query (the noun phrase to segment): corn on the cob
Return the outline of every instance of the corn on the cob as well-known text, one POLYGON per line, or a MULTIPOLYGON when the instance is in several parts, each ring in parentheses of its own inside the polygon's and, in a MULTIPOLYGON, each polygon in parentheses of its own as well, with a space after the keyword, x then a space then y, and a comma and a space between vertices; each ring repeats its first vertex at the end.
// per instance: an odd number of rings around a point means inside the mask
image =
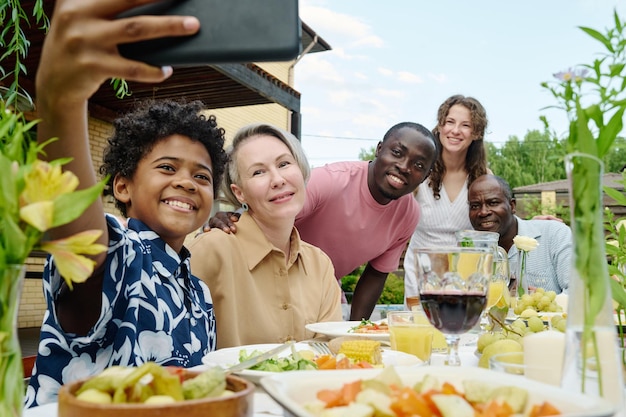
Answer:
POLYGON ((362 361, 366 361, 373 365, 377 365, 382 363, 381 345, 379 341, 369 340, 349 340, 341 343, 341 346, 338 352, 343 354, 347 357, 356 362, 362 361))

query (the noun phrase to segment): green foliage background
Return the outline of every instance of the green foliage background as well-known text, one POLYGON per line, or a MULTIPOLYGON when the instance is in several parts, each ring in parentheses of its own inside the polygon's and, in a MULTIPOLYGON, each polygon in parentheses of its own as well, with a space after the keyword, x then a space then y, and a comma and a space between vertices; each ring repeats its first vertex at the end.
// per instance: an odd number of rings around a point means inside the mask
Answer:
MULTIPOLYGON (((384 288, 377 304, 404 304, 404 284, 403 279, 394 273, 390 273, 387 278, 384 288)), ((342 288, 346 295, 348 302, 351 302, 352 294, 353 293, 359 278, 364 270, 365 264, 355 270, 351 274, 347 275, 342 278, 342 288)))

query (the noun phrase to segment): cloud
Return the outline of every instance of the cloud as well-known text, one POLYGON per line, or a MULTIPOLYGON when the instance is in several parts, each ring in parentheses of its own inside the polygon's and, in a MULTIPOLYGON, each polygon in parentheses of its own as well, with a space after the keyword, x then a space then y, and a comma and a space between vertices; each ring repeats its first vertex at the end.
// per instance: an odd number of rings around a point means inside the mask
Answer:
POLYGON ((439 74, 428 73, 428 78, 438 83, 442 84, 447 83, 448 79, 447 75, 441 73, 439 74))
POLYGON ((406 92, 403 90, 381 89, 377 89, 376 88, 375 93, 381 96, 388 98, 401 98, 406 97, 406 92))
POLYGON ((355 47, 363 47, 370 48, 368 47, 380 48, 384 46, 384 41, 379 37, 374 35, 370 35, 356 40, 352 43, 355 47))
POLYGON ((341 70, 338 70, 336 66, 330 61, 322 56, 324 54, 310 54, 305 57, 306 61, 306 65, 301 65, 297 67, 297 72, 296 76, 299 81, 302 80, 310 81, 327 85, 327 83, 340 84, 344 82, 344 77, 341 70))
POLYGON ((403 71, 401 71, 397 73, 397 79, 400 81, 413 84, 419 84, 423 83, 423 79, 419 76, 415 74, 409 72, 403 71))
POLYGON ((387 76, 391 76, 393 75, 393 71, 387 68, 384 68, 380 67, 376 70, 382 75, 387 76))
POLYGON ((349 90, 342 90, 328 91, 328 95, 332 104, 339 105, 343 105, 348 104, 353 101, 356 95, 355 93, 349 90))
POLYGON ((332 46, 333 44, 342 45, 346 44, 354 47, 365 48, 380 48, 384 46, 384 41, 378 36, 373 33, 371 25, 358 17, 332 11, 326 7, 327 2, 323 1, 307 0, 300 0, 300 15, 302 19, 324 37, 332 46))

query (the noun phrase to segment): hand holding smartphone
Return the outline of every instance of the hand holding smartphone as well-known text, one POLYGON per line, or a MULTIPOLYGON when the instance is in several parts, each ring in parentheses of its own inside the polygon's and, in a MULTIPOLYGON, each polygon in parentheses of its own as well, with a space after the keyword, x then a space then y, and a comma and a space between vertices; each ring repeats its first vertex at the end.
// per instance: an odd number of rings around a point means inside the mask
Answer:
POLYGON ((160 2, 137 7, 118 16, 120 18, 141 15, 187 15, 196 16, 200 21, 201 26, 199 32, 192 36, 163 38, 118 45, 120 54, 127 58, 141 61, 157 66, 169 65, 176 66, 187 66, 224 63, 276 61, 293 60, 301 51, 301 27, 298 11, 298 0, 165 0, 160 2))

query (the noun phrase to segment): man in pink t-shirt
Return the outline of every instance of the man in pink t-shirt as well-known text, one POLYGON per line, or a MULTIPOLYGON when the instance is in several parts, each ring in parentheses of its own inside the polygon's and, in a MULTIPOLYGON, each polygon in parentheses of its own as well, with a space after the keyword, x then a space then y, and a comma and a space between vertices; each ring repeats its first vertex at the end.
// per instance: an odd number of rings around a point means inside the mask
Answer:
MULTIPOLYGON (((420 214, 419 205, 411 194, 428 176, 438 151, 434 137, 428 129, 418 123, 404 122, 392 127, 378 144, 374 161, 339 162, 313 169, 306 188, 307 196, 305 206, 296 218, 296 226, 302 239, 322 249, 332 260, 337 281, 363 264, 367 264, 358 282, 353 295, 350 320, 369 318, 382 292, 387 275, 398 268, 401 255, 418 223, 420 214)), ((227 216, 216 216, 211 221, 211 227, 235 232, 236 228, 227 216)))

